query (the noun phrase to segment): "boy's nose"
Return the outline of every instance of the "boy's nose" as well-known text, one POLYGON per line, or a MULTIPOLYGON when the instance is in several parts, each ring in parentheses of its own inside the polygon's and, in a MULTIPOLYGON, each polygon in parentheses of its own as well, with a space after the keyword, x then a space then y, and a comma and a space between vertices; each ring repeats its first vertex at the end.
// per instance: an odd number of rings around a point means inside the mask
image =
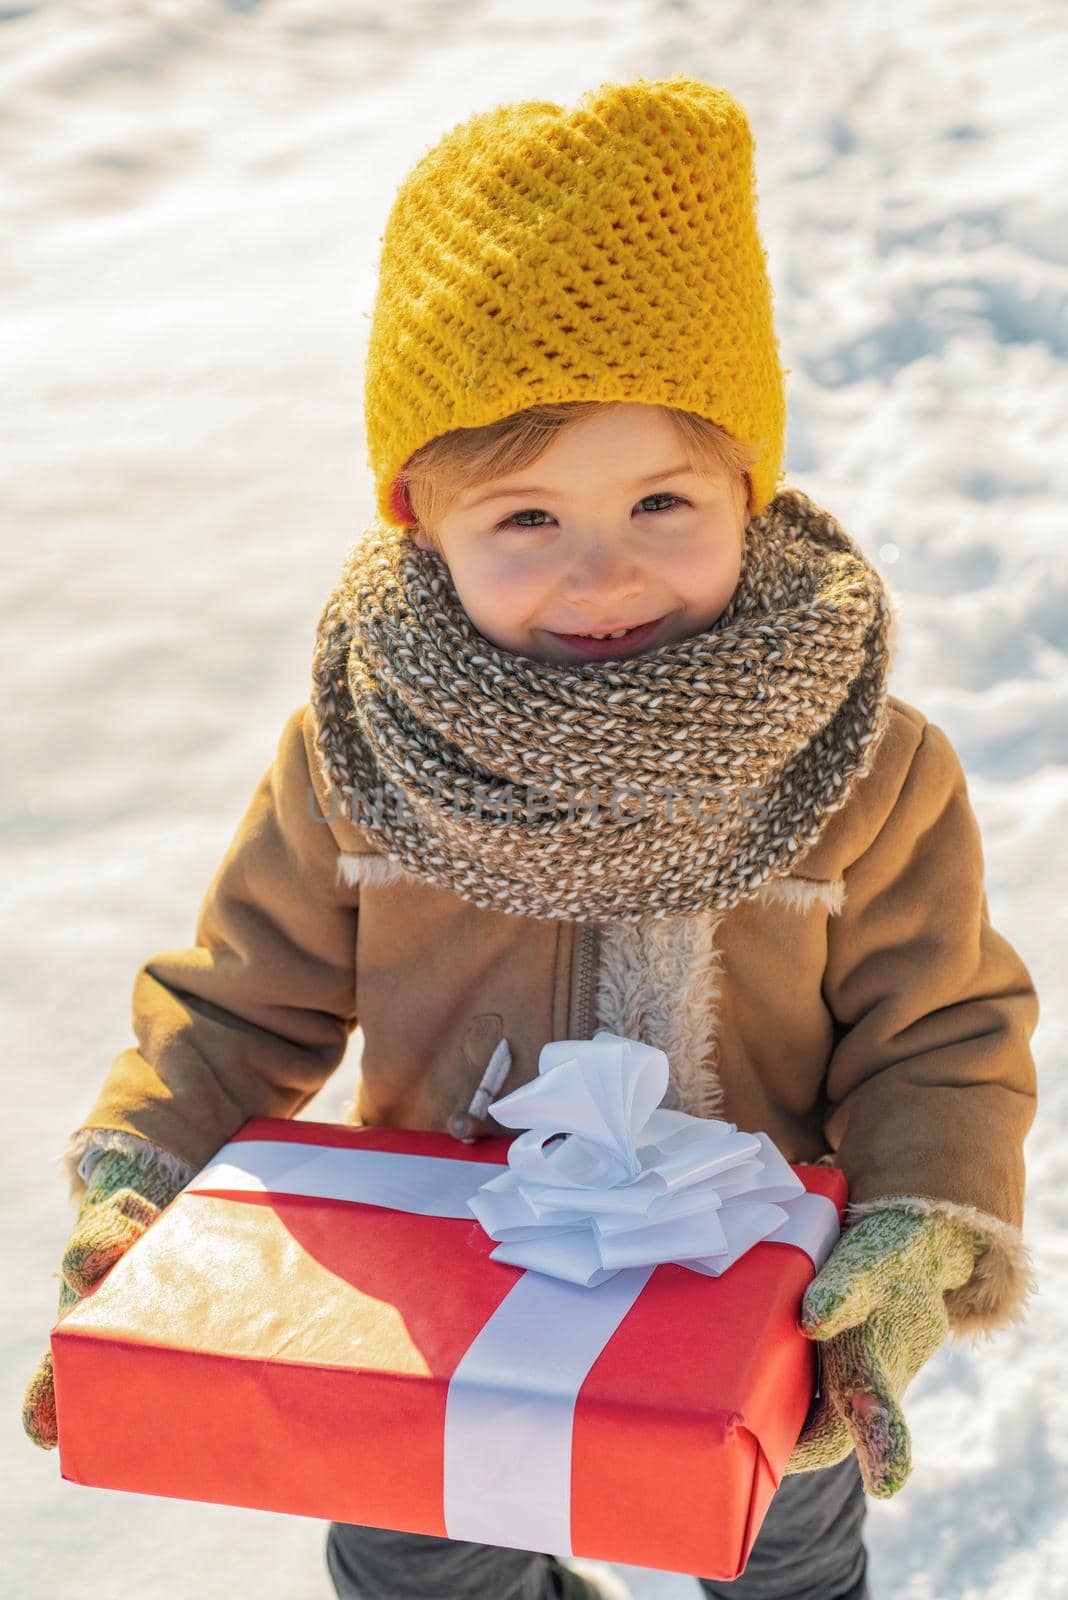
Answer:
POLYGON ((564 587, 568 598, 574 603, 597 609, 602 615, 631 603, 643 592, 644 580, 641 570, 631 555, 600 539, 588 544, 572 560, 564 587))

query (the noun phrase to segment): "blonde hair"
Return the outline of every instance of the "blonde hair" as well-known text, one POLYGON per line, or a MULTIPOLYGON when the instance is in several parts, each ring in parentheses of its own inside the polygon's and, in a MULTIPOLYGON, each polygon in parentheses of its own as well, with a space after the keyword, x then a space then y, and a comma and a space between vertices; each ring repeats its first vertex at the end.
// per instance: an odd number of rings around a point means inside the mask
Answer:
MULTIPOLYGON (((562 430, 579 421, 616 408, 620 401, 578 401, 535 405, 481 427, 452 429, 419 447, 406 464, 400 478, 418 527, 408 532, 421 531, 436 548, 441 549, 435 527, 463 492, 527 466, 538 459, 562 430)), ((691 469, 716 480, 725 478, 743 495, 747 521, 753 493, 749 469, 761 458, 758 447, 737 439, 708 418, 675 407, 661 406, 674 423, 691 469)))

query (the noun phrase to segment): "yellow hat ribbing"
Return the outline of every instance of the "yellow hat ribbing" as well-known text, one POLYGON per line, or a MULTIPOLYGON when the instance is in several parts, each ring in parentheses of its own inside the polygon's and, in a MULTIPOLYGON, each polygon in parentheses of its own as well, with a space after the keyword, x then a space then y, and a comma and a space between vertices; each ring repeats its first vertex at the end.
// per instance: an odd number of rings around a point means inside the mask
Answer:
POLYGON ((752 139, 745 113, 726 91, 682 74, 667 79, 603 85, 585 94, 574 111, 541 100, 507 104, 458 124, 419 160, 398 189, 384 232, 365 376, 365 427, 379 513, 394 526, 413 521, 397 476, 415 449, 453 428, 482 426, 538 403, 600 399, 672 406, 695 412, 758 447, 750 515, 758 516, 777 491, 784 447, 786 406, 765 257, 757 227, 752 139))

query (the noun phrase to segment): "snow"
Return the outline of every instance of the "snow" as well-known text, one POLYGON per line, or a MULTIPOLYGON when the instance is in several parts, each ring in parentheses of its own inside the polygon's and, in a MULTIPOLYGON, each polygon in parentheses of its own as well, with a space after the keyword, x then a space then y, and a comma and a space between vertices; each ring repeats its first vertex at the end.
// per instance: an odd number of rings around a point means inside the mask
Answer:
MULTIPOLYGON (((328 1597, 321 1522, 95 1490, 61 1481, 57 1455, 33 1450, 17 1412, 55 1315, 57 1265, 71 1220, 55 1158, 127 1035, 129 981, 147 953, 188 942, 197 902, 272 752, 284 717, 308 696, 312 629, 343 552, 373 510, 358 407, 379 239, 397 181, 455 121, 506 99, 573 101, 596 83, 684 70, 726 86, 745 104, 756 136, 760 211, 789 386, 788 474, 855 533, 889 580, 902 618, 892 688, 945 728, 961 754, 985 838, 992 918, 1028 961, 1040 992, 1040 1111, 1029 1142, 1028 1234, 1041 1287, 1030 1320, 977 1348, 944 1346, 908 1391, 915 1468, 903 1493, 867 1507, 875 1600, 1009 1600, 1068 1593, 1068 1412, 1058 1359, 1068 1343, 1068 1297, 1056 1276, 1065 1263, 1068 1163, 1057 1140, 1066 1120, 1063 841, 1068 823, 1068 582, 1062 553, 1068 469, 1068 259, 1064 11, 1051 0, 901 0, 891 9, 845 0, 614 0, 408 0, 181 1, 21 4, 0 10, 6 399, 1 449, 4 544, 3 974, 13 1138, 2 1178, 8 1243, 0 1493, 10 1518, 7 1596, 89 1600, 128 1595, 223 1600, 241 1586, 268 1600, 328 1597)), ((304 1115, 335 1120, 358 1071, 355 1050, 304 1115)), ((646 1600, 697 1594, 693 1579, 624 1569, 646 1600)))

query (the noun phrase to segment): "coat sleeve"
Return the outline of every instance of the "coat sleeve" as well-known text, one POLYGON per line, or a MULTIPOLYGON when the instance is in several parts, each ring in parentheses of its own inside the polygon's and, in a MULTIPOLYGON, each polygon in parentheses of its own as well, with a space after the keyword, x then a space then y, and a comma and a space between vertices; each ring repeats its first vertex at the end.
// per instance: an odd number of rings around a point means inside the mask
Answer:
POLYGON ((1026 1296, 1034 1287, 1022 1232, 1024 1185, 1023 1144, 1036 1112, 1036 1071, 1029 1043, 1039 1014, 1032 978, 1020 955, 989 921, 981 840, 960 761, 943 730, 926 721, 896 800, 875 839, 845 871, 842 911, 829 919, 824 995, 835 1020, 835 1042, 826 1076, 825 1137, 850 1186, 849 1222, 891 1203, 919 1213, 936 1211, 970 1226, 982 1241, 971 1280, 945 1297, 952 1331, 979 1334, 1022 1317, 1026 1296))
POLYGON ((132 1025, 137 1043, 116 1055, 87 1117, 70 1137, 61 1157, 73 1201, 83 1192, 94 1148, 136 1148, 139 1139, 172 1158, 171 1168, 187 1182, 250 1115, 294 1117, 340 1064, 356 1022, 355 977, 358 889, 339 873, 340 831, 352 827, 337 815, 316 761, 314 721, 310 705, 294 711, 284 725, 272 763, 262 777, 199 906, 192 945, 151 956, 137 971, 132 990, 132 1025))

